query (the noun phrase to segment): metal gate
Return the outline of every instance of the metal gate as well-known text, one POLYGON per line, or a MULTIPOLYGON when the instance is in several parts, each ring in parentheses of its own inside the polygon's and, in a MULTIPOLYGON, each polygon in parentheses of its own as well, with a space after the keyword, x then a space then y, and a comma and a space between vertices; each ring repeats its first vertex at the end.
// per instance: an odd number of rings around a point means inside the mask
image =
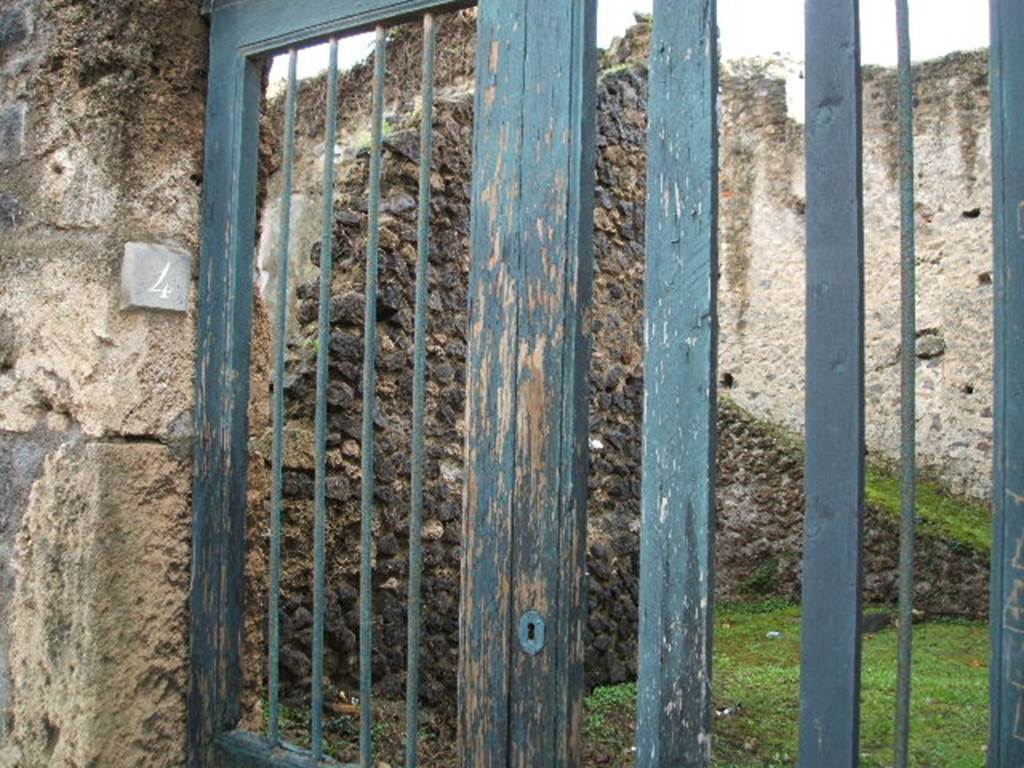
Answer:
MULTIPOLYGON (((464 767, 579 765, 585 621, 588 305, 591 285, 596 0, 479 0, 471 243, 458 737, 464 767)), ((265 736, 240 732, 250 341, 262 61, 290 51, 280 250, 286 260, 296 110, 296 47, 331 40, 324 157, 334 156, 337 116, 337 38, 376 28, 363 361, 362 538, 360 571, 361 765, 372 766, 371 535, 373 518, 375 328, 386 25, 422 17, 424 37, 413 427, 406 766, 416 765, 425 329, 435 14, 473 4, 454 0, 207 0, 212 20, 195 411, 190 766, 317 765, 322 759, 326 403, 334 163, 325 162, 316 410, 312 751, 290 749, 277 726, 284 301, 278 301, 268 635, 269 728, 265 736)), ((650 71, 637 765, 709 765, 710 753, 718 195, 716 20, 714 0, 656 0, 650 71)), ((861 559, 864 463, 863 225, 858 0, 807 0, 807 371, 806 551, 804 553, 800 764, 822 768, 858 764, 861 559)), ((991 0, 996 287, 995 545, 993 549, 990 766, 1024 766, 1024 0, 991 0)), ((906 765, 912 595, 914 304, 912 85, 906 0, 898 0, 903 178, 904 519, 897 764, 906 765)))

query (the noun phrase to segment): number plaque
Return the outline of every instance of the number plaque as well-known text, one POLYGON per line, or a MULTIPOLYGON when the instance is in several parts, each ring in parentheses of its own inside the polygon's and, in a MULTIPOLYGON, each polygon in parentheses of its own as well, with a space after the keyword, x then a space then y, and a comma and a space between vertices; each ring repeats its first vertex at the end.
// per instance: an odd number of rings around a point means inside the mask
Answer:
POLYGON ((137 242, 129 242, 125 244, 121 275, 121 309, 153 309, 178 312, 187 312, 191 279, 191 256, 188 252, 161 244, 137 242))

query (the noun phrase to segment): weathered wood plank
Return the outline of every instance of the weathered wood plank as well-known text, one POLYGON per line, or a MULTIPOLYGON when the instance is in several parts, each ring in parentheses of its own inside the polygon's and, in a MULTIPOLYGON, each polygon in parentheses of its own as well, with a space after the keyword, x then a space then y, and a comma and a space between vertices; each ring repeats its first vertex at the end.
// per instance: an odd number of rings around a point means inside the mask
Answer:
POLYGON ((802 591, 803 614, 799 762, 805 766, 854 766, 858 763, 862 522, 864 453, 863 358, 863 233, 861 149, 861 87, 857 0, 807 0, 806 9, 807 306, 806 311, 806 510, 802 591))
POLYGON ((554 761, 561 766, 582 765, 582 744, 585 650, 584 637, 587 615, 586 551, 589 448, 589 376, 591 355, 590 318, 593 276, 593 226, 596 117, 596 78, 590 75, 598 70, 597 33, 597 4, 593 1, 574 3, 570 29, 572 58, 567 76, 570 81, 568 132, 569 136, 566 277, 567 300, 564 305, 564 336, 573 346, 563 356, 560 503, 564 506, 559 533, 559 608, 551 636, 555 644, 556 658, 566 660, 556 665, 558 693, 555 716, 554 761))
POLYGON ((252 287, 252 253, 255 228, 255 202, 260 92, 260 69, 242 58, 230 47, 218 43, 224 29, 215 20, 211 30, 211 53, 204 174, 202 241, 200 263, 194 423, 193 542, 190 611, 189 766, 210 765, 213 736, 235 724, 240 714, 242 605, 244 587, 245 523, 247 491, 248 405, 252 287))
POLYGON ((242 50, 248 55, 279 52, 292 45, 325 42, 332 34, 368 31, 380 23, 392 24, 410 20, 427 11, 439 12, 475 5, 474 0, 341 0, 304 0, 300 2, 282 2, 278 0, 212 0, 212 16, 221 18, 225 25, 230 25, 232 36, 231 45, 242 50))
POLYGON ((350 764, 342 764, 329 758, 313 759, 312 755, 304 751, 290 750, 281 746, 272 746, 266 741, 254 735, 241 731, 230 731, 219 736, 216 741, 216 765, 220 768, 310 768, 310 766, 323 766, 327 768, 356 768, 350 764))
POLYGON ((510 559, 514 477, 515 321, 520 264, 519 221, 520 191, 520 156, 523 140, 522 92, 525 86, 522 69, 526 27, 497 2, 480 5, 478 27, 471 234, 472 258, 469 286, 470 319, 467 358, 466 480, 463 517, 460 630, 459 733, 462 765, 508 765, 508 729, 509 659, 514 630, 510 614, 510 559))
POLYGON ((707 765, 710 757, 714 507, 718 161, 716 103, 718 89, 716 7, 714 0, 659 0, 655 2, 650 64, 646 235, 644 412, 643 437, 637 765, 644 768, 707 765))
POLYGON ((992 45, 991 49, 994 212, 995 378, 993 506, 995 515, 991 589, 992 593, 991 624, 993 650, 990 670, 991 736, 988 758, 990 768, 1024 765, 1024 439, 1024 309, 1024 113, 1020 110, 1024 99, 1024 0, 991 0, 992 45))
POLYGON ((522 617, 533 610, 544 623, 543 647, 536 653, 523 652, 521 645, 513 645, 510 697, 511 766, 575 765, 579 760, 583 660, 582 623, 586 493, 585 481, 587 405, 585 400, 589 343, 580 326, 580 314, 589 307, 591 274, 592 184, 581 184, 582 176, 593 169, 592 144, 595 114, 593 81, 596 28, 594 3, 524 3, 531 25, 527 30, 522 155, 519 161, 524 164, 519 236, 522 257, 517 311, 516 468, 512 529, 512 617, 518 634, 522 617))
POLYGON ((479 17, 470 330, 467 399, 467 480, 464 518, 460 698, 461 753, 464 765, 575 765, 578 761, 582 689, 583 543, 585 539, 586 366, 589 350, 583 317, 590 295, 593 162, 594 2, 516 0, 481 4, 479 17))

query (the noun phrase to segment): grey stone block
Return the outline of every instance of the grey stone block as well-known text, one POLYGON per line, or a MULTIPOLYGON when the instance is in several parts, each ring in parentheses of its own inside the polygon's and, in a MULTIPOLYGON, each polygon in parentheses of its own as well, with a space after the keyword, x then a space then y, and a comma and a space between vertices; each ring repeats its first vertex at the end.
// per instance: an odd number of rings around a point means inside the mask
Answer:
POLYGON ((24 134, 25 117, 27 109, 25 103, 15 103, 0 107, 0 162, 11 162, 20 158, 24 134))
POLYGON ((186 313, 189 303, 189 290, 191 283, 191 255, 183 250, 155 243, 129 242, 125 244, 121 277, 121 309, 153 309, 186 313))
POLYGON ((20 201, 15 197, 0 191, 0 231, 5 231, 17 226, 21 218, 21 212, 20 201))
POLYGON ((937 330, 931 329, 926 329, 918 333, 916 344, 916 354, 918 358, 926 360, 936 358, 943 355, 946 351, 946 342, 944 338, 937 330))
POLYGON ((0 13, 0 48, 17 45, 25 40, 29 33, 29 25, 25 10, 18 8, 11 8, 0 13))

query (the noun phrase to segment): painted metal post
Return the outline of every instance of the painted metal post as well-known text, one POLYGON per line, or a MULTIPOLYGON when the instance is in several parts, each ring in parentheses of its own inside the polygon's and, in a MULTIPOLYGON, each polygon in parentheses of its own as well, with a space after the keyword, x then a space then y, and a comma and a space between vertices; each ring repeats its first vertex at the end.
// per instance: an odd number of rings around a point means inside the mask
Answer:
POLYGON ((362 377, 361 476, 361 520, 359 612, 360 621, 359 644, 360 668, 360 768, 369 768, 373 765, 372 688, 372 604, 373 530, 375 482, 374 468, 376 401, 377 310, 378 289, 383 127, 386 68, 386 31, 382 24, 376 27, 372 89, 371 143, 368 188, 367 240, 364 303, 364 353, 362 377))
POLYGON ((858 764, 862 524, 864 485, 864 317, 861 88, 857 0, 806 0, 806 231, 807 235, 806 332, 806 509, 802 590, 802 636, 799 765, 809 768, 841 768, 858 764))
POLYGON ((596 33, 594 0, 484 0, 479 5, 467 394, 466 483, 463 522, 462 619, 460 626, 459 727, 463 766, 573 766, 579 764, 583 685, 584 575, 589 341, 585 316, 590 302, 596 33))
POLYGON ((900 149, 901 228, 901 519, 899 574, 899 631, 894 763, 896 768, 906 768, 909 764, 914 578, 914 557, 916 518, 916 277, 913 104, 914 82, 910 50, 910 33, 908 0, 896 0, 898 51, 898 102, 900 149))
POLYGON ((718 166, 716 100, 718 95, 716 1, 656 0, 651 40, 646 232, 644 416, 643 432, 637 765, 641 768, 709 765, 710 758, 716 384, 716 334, 718 166))
POLYGON ((409 534, 409 567, 407 621, 406 725, 405 768, 418 768, 419 760, 418 749, 421 627, 422 623, 422 529, 425 463, 425 425, 427 357, 426 352, 429 288, 430 216, 431 191, 430 186, 433 149, 434 84, 436 40, 436 24, 434 14, 426 13, 423 20, 422 93, 418 201, 417 253, 415 286, 414 365, 413 384, 409 534))
POLYGON ((311 701, 311 750, 314 761, 323 757, 323 708, 324 644, 326 597, 326 582, 327 468, 326 463, 330 346, 330 325, 334 232, 334 173, 338 110, 338 39, 332 37, 329 47, 329 62, 327 84, 322 200, 323 204, 318 305, 317 384, 315 408, 315 459, 314 564, 313 592, 314 596, 311 701))
POLYGON ((992 99, 995 327, 994 471, 993 478, 994 535, 992 561, 991 600, 992 657, 990 670, 991 736, 988 758, 990 768, 1024 765, 1024 438, 1024 236, 1024 89, 1024 0, 991 0, 991 63, 992 99))
POLYGON ((268 698, 268 742, 275 746, 280 740, 279 717, 280 667, 280 594, 283 503, 284 441, 284 390, 287 338, 288 273, 297 99, 297 48, 289 49, 288 79, 285 114, 283 159, 284 175, 282 192, 277 257, 277 301, 274 338, 274 377, 272 403, 272 475, 270 509, 268 620, 267 634, 268 650, 267 694, 268 698))

